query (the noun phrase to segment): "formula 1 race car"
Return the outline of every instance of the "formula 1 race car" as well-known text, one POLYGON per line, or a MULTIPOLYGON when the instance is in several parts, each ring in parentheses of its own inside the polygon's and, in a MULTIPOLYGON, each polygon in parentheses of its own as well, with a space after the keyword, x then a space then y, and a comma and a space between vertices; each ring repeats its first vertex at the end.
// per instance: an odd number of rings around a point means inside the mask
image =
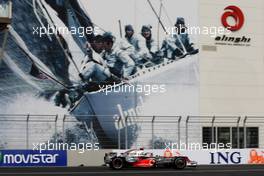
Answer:
POLYGON ((124 153, 119 154, 119 155, 115 152, 106 153, 104 159, 105 165, 109 166, 110 168, 118 170, 123 168, 130 167, 141 167, 150 168, 167 167, 171 167, 177 169, 184 169, 187 165, 189 166, 196 167, 198 162, 192 161, 186 156, 158 156, 158 155, 154 157, 152 153, 148 152, 144 152, 143 148, 138 150, 129 150, 124 153))

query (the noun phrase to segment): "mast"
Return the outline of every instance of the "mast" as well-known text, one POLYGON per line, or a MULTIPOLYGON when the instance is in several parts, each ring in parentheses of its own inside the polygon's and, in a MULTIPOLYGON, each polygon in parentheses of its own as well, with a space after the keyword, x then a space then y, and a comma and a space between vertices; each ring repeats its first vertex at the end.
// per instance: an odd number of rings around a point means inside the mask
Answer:
POLYGON ((166 32, 166 29, 161 20, 159 16, 153 6, 151 2, 149 1, 151 0, 147 0, 147 1, 149 4, 151 8, 158 20, 164 31, 166 32))
POLYGON ((119 26, 120 36, 122 39, 122 29, 121 20, 118 20, 119 26))
MULTIPOLYGON (((158 26, 157 29, 157 40, 158 48, 160 48, 160 25, 159 20, 157 26, 158 26)), ((162 2, 162 0, 160 0, 159 16, 159 18, 161 18, 162 10, 162 5, 163 7, 162 2)))

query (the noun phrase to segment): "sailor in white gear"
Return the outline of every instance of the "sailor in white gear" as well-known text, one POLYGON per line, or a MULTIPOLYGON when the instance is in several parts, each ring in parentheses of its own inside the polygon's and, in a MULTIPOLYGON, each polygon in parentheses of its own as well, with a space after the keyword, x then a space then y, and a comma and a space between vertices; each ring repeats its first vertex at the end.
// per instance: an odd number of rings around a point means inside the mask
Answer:
POLYGON ((156 54, 159 50, 157 42, 153 39, 151 29, 152 27, 149 25, 143 25, 141 31, 142 36, 145 38, 146 46, 151 54, 152 54, 152 56, 156 54))
POLYGON ((91 45, 88 44, 87 47, 87 54, 82 62, 81 72, 80 77, 85 81, 90 82, 94 82, 99 84, 105 81, 112 76, 105 62, 100 54, 103 50, 103 47, 102 36, 99 35, 94 37, 91 43, 91 45))
POLYGON ((174 36, 167 36, 164 40, 162 44, 161 50, 163 54, 163 56, 169 59, 176 59, 178 57, 184 57, 185 55, 184 56, 184 51, 182 47, 179 47, 178 43, 179 44, 180 44, 177 38, 177 37, 181 38, 175 34, 174 36))
POLYGON ((196 54, 200 51, 199 50, 192 47, 193 43, 191 43, 186 29, 185 22, 184 18, 180 17, 178 17, 175 24, 176 34, 168 36, 163 42, 161 49, 162 53, 163 51, 164 56, 170 59, 181 58, 186 56, 186 54, 192 54, 190 55, 196 54))
POLYGON ((132 56, 133 59, 136 63, 138 65, 142 64, 142 59, 152 58, 152 57, 147 47, 146 46, 146 42, 145 38, 140 35, 138 35, 134 34, 134 30, 132 26, 133 25, 126 25, 125 28, 125 37, 128 42, 134 47, 134 54, 132 56))
POLYGON ((98 84, 103 82, 107 80, 107 79, 111 77, 111 74, 108 68, 103 66, 98 63, 95 62, 91 60, 88 60, 85 65, 84 64, 81 70, 81 73, 83 77, 84 80, 87 81, 98 83, 98 84))
POLYGON ((108 32, 103 35, 104 38, 103 41, 104 50, 105 49, 103 58, 106 60, 107 65, 109 68, 111 73, 115 75, 120 78, 126 78, 131 75, 135 72, 135 63, 132 58, 131 55, 133 54, 134 50, 132 45, 130 45, 127 41, 123 40, 116 40, 116 38, 110 33, 108 32))
POLYGON ((145 64, 145 67, 153 66, 153 65, 161 63, 163 60, 163 59, 160 54, 160 49, 159 51, 158 43, 153 38, 151 30, 152 27, 149 25, 143 25, 141 29, 141 34, 145 39, 145 44, 148 49, 151 56, 148 60, 150 62, 145 64))

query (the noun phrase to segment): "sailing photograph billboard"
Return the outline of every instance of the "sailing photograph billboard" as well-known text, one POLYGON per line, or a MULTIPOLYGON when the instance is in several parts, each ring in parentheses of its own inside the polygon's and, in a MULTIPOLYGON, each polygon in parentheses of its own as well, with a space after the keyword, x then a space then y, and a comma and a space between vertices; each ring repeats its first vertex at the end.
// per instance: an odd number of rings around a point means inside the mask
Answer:
POLYGON ((12 16, 10 25, 1 21, 0 39, 1 43, 0 68, 1 75, 0 80, 0 107, 1 121, 0 128, 3 136, 0 140, 0 147, 4 149, 32 149, 32 142, 44 142, 48 141, 69 143, 92 142, 98 144, 102 148, 163 147, 162 141, 177 141, 174 131, 167 131, 176 124, 166 123, 156 123, 155 135, 148 133, 151 123, 143 123, 147 121, 169 121, 171 116, 195 114, 199 114, 199 55, 198 34, 191 32, 193 28, 198 26, 198 0, 180 2, 173 0, 117 0, 113 1, 99 0, 66 0, 62 1, 44 0, 34 0, 12 1, 5 0, 1 2, 1 8, 12 4, 12 16), (21 141, 10 139, 10 133, 21 141), (126 142, 120 142, 124 137, 126 142))

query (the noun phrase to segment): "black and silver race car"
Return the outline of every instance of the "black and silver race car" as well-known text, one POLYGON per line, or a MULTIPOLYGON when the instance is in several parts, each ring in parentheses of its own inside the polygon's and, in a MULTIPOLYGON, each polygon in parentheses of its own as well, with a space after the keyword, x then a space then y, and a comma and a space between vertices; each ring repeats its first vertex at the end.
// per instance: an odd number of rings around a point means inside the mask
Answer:
POLYGON ((149 168, 166 167, 170 168, 169 167, 177 169, 183 169, 187 166, 197 167, 197 162, 193 161, 192 161, 186 156, 153 156, 153 153, 148 152, 144 152, 143 148, 138 150, 129 150, 123 153, 119 154, 115 152, 106 153, 104 159, 105 165, 109 166, 110 168, 118 170, 123 168, 130 167, 136 167, 134 168, 140 167, 149 168))

